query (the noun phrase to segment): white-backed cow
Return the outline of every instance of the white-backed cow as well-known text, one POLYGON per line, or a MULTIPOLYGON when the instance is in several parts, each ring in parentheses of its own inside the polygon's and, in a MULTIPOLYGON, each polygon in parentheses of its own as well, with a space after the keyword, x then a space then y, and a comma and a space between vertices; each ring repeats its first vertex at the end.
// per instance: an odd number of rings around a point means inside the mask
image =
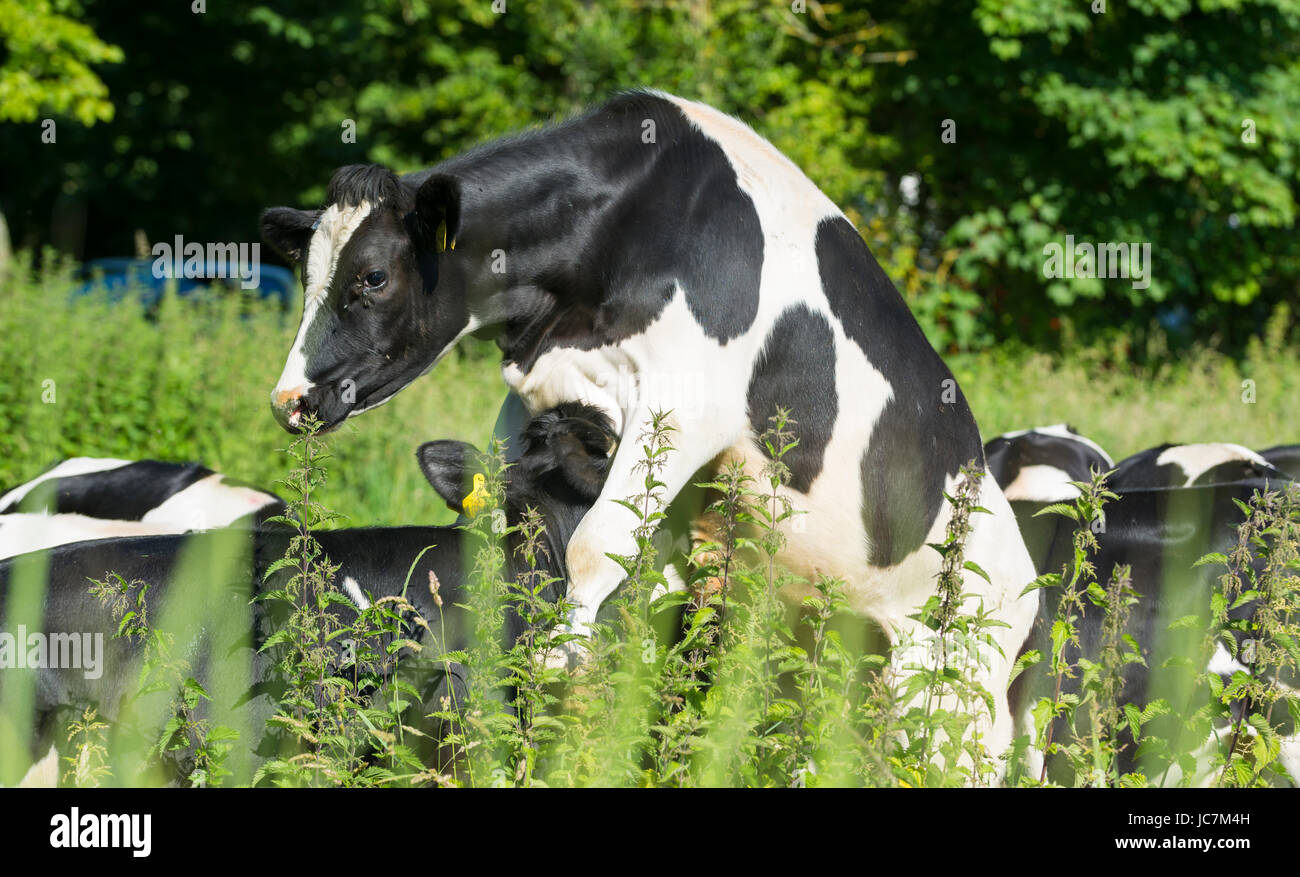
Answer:
MULTIPOLYGON (((292 534, 282 529, 235 529, 186 535, 110 539, 57 547, 44 560, 31 555, 0 562, 0 633, 18 635, 7 608, 13 582, 26 562, 48 570, 41 630, 48 635, 64 632, 101 635, 104 649, 97 672, 49 666, 38 669, 30 756, 33 761, 48 751, 59 728, 87 706, 96 706, 101 717, 116 718, 123 698, 135 692, 140 644, 113 636, 119 626, 88 590, 88 579, 103 580, 109 572, 150 585, 146 595, 150 621, 186 644, 198 676, 210 693, 218 689, 212 674, 248 667, 252 678, 225 687, 247 693, 248 727, 256 738, 239 743, 263 756, 280 750, 281 730, 265 725, 284 682, 278 682, 271 659, 257 648, 285 621, 280 603, 249 599, 284 586, 284 569, 264 582, 265 570, 284 553, 292 534), (188 603, 194 612, 177 616, 170 608, 188 603), (247 624, 222 625, 226 619, 247 619, 247 624), (218 642, 223 630, 233 641, 218 642), (196 562, 205 575, 194 575, 196 562)), ((319 531, 314 534, 330 561, 341 565, 335 579, 341 591, 360 609, 379 598, 403 593, 445 642, 423 650, 430 654, 467 647, 464 577, 472 549, 465 532, 455 527, 399 527, 319 531), (431 571, 440 582, 441 609, 427 587, 431 571)), ((534 418, 523 432, 519 460, 505 473, 505 513, 508 524, 519 524, 527 507, 538 509, 545 528, 539 568, 550 576, 565 576, 565 545, 581 519, 598 496, 616 438, 605 415, 580 405, 565 405, 534 418)), ((416 454, 425 477, 448 505, 459 512, 478 453, 464 442, 438 441, 424 444, 416 454)), ((459 664, 416 664, 410 677, 423 696, 411 721, 418 726, 450 696, 464 702, 466 673, 459 664)), ((510 645, 525 628, 518 614, 508 609, 503 636, 510 645)), ((514 549, 520 535, 509 535, 506 575, 513 577, 523 559, 514 549)), ((350 606, 334 605, 328 610, 349 625, 357 614, 350 606)), ((0 670, 0 700, 18 670, 0 670)), ((415 625, 403 634, 419 641, 428 634, 415 625)), ((339 639, 330 643, 339 656, 346 645, 339 639)), ((556 600, 559 591, 554 586, 542 596, 556 600)))
POLYGON ((1286 480, 1286 476, 1259 454, 1240 445, 1229 443, 1199 443, 1195 444, 1165 444, 1142 451, 1120 461, 1108 482, 1109 486, 1116 489, 1174 487, 1228 483, 1257 478, 1268 478, 1277 481, 1286 480))
POLYGON ((126 521, 96 518, 75 514, 12 513, 0 516, 0 559, 71 543, 93 540, 134 536, 175 534, 188 532, 191 528, 186 523, 126 521))
MULTIPOLYGON (((802 514, 786 524, 783 563, 812 582, 822 573, 845 580, 851 606, 879 622, 892 638, 921 630, 911 617, 933 592, 941 558, 927 543, 940 542, 950 515, 944 497, 964 464, 983 459, 978 428, 961 390, 851 222, 795 165, 746 125, 703 104, 659 93, 635 91, 566 123, 492 142, 402 179, 380 166, 353 166, 336 172, 322 210, 270 209, 262 217, 263 237, 304 269, 304 313, 271 403, 278 421, 290 429, 309 411, 331 426, 386 401, 434 365, 468 333, 496 339, 507 384, 532 413, 566 400, 586 400, 609 414, 622 440, 598 504, 579 526, 568 549, 573 629, 583 633, 624 572, 607 553, 632 554, 634 515, 615 502, 642 491, 638 441, 655 412, 669 412, 675 449, 658 475, 670 501, 697 471, 734 456, 756 474, 767 458, 758 438, 780 406, 791 410, 799 443, 785 458, 792 476, 785 494, 802 514)), ((1038 597, 1018 595, 1034 574, 1008 505, 992 479, 984 479, 978 502, 992 513, 975 517, 966 553, 992 577, 966 576, 965 589, 1010 626, 995 633, 1003 654, 1014 656, 1033 619, 1038 597)), ((1004 700, 1010 659, 992 653, 985 683, 997 698, 996 723, 986 740, 998 751, 1011 740, 1004 700)))
POLYGON ((0 495, 0 558, 74 542, 115 537, 170 534, 232 526, 256 526, 284 512, 284 503, 275 494, 239 483, 198 464, 80 457, 66 460, 50 468, 36 478, 0 495))

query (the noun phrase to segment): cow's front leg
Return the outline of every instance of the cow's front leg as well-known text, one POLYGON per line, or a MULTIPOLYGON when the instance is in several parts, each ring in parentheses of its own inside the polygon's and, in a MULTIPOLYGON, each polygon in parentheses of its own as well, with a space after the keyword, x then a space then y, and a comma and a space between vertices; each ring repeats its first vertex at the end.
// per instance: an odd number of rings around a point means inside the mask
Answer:
MULTIPOLYGON (((649 410, 638 410, 626 422, 621 441, 599 499, 577 526, 567 548, 568 600, 573 608, 565 630, 584 636, 589 634, 601 604, 614 592, 626 576, 621 565, 607 554, 633 555, 637 549, 634 531, 640 522, 635 514, 616 500, 626 500, 645 491, 643 436, 650 430, 652 419, 649 410)), ((743 425, 743 418, 717 418, 707 423, 701 418, 684 418, 672 412, 665 422, 673 428, 668 437, 673 448, 659 459, 664 463, 655 476, 662 484, 658 502, 665 507, 673 501, 692 475, 733 444, 743 425)), ((552 655, 551 665, 571 665, 580 660, 579 649, 573 645, 552 655)))

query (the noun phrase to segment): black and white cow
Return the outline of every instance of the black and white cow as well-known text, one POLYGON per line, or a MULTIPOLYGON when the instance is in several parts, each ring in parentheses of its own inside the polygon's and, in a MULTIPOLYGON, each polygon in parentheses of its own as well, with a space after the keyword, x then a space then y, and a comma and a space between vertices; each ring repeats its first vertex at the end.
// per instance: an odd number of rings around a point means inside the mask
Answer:
POLYGON ((1036 569, 1041 572, 1056 533, 1057 525, 1054 519, 1037 514, 1047 504, 1073 502, 1081 493, 1072 482, 1090 482, 1092 470, 1107 472, 1114 468, 1113 459, 1098 444, 1076 432, 1064 423, 1033 429, 1002 434, 987 442, 984 447, 988 471, 1001 487, 1015 514, 1022 537, 1036 569))
POLYGON ((1258 478, 1268 478, 1278 481, 1286 480, 1286 476, 1261 455, 1240 445, 1229 443, 1199 443, 1195 444, 1165 444, 1142 451, 1120 461, 1113 476, 1108 481, 1108 486, 1118 489, 1170 487, 1183 487, 1233 482, 1258 478))
POLYGON ((1300 443, 1291 445, 1280 445, 1259 452, 1260 456, 1293 479, 1300 480, 1300 443))
POLYGON ((984 446, 988 472, 994 477, 1009 501, 1057 502, 1079 497, 1079 490, 1070 482, 1088 482, 1093 468, 1104 473, 1115 467, 1113 458, 1095 442, 1063 423, 1033 429, 1004 433, 990 440, 984 446))
MULTIPOLYGON (((657 92, 634 92, 563 124, 489 143, 402 179, 380 166, 353 166, 335 173, 322 210, 270 209, 262 217, 263 238, 304 269, 304 314, 271 403, 279 423, 292 430, 309 411, 330 427, 382 403, 433 367, 461 338, 472 333, 497 340, 506 383, 532 413, 566 400, 586 400, 608 413, 622 442, 595 511, 584 518, 568 548, 573 629, 583 633, 624 572, 606 553, 632 553, 633 515, 613 502, 641 491, 638 439, 656 411, 669 412, 675 450, 658 476, 671 500, 695 473, 732 456, 756 474, 766 456, 757 438, 780 405, 792 411, 800 444, 784 458, 793 473, 786 495, 803 514, 787 528, 783 563, 812 582, 822 573, 845 580, 852 607, 876 620, 894 638, 920 630, 911 616, 933 591, 940 558, 926 543, 940 541, 950 513, 943 497, 964 463, 983 460, 978 427, 956 382, 849 220, 795 165, 746 125, 708 106, 657 92)), ((969 575, 965 588, 1010 626, 997 634, 1002 653, 1014 656, 1032 621, 1038 598, 1017 596, 1034 574, 1006 501, 992 479, 985 479, 979 502, 993 513, 978 516, 966 551, 993 579, 969 575)), ((1004 700, 1009 659, 993 655, 986 683, 1000 697, 990 743, 996 750, 1011 740, 1004 700)))
MULTIPOLYGON (((1287 484, 1273 479, 1256 479, 1205 486, 1121 490, 1105 507, 1105 527, 1095 534, 1100 546, 1090 557, 1099 581, 1106 584, 1117 564, 1130 565, 1132 586, 1139 596, 1124 632, 1136 638, 1145 662, 1125 665, 1119 703, 1142 707, 1155 698, 1166 698, 1174 713, 1145 728, 1143 734, 1164 737, 1178 751, 1196 754, 1201 763, 1192 783, 1205 781, 1205 760, 1214 747, 1199 739, 1187 739, 1178 722, 1201 708, 1205 689, 1195 692, 1186 685, 1185 666, 1205 667, 1226 677, 1242 667, 1221 644, 1211 653, 1205 653, 1204 625, 1170 627, 1173 621, 1193 615, 1207 623, 1212 589, 1223 567, 1195 564, 1207 552, 1229 552, 1237 540, 1236 528, 1243 516, 1233 500, 1248 502, 1255 491, 1278 490, 1287 484)), ((1027 712, 1040 697, 1051 695, 1054 683, 1045 661, 1021 674, 1011 688, 1011 702, 1026 734, 1034 728, 1027 712)), ((1058 572, 1072 561, 1074 521, 1055 515, 1038 519, 1051 521, 1050 545, 1039 567, 1040 572, 1058 572)), ((1067 646, 1066 660, 1076 660, 1081 653, 1096 661, 1103 642, 1102 613, 1085 600, 1085 611, 1078 623, 1081 646, 1067 646)), ((1050 655, 1052 623, 1061 598, 1060 588, 1047 589, 1027 647, 1050 655)), ((1292 721, 1275 711, 1274 719, 1282 719, 1282 761, 1294 778, 1300 779, 1300 738, 1292 721)), ((1122 734, 1118 770, 1126 773, 1143 766, 1130 734, 1122 734)), ((1063 757, 1050 761, 1048 777, 1068 785, 1072 783, 1070 767, 1063 757)), ((1182 771, 1150 763, 1145 767, 1154 780, 1177 783, 1182 771)), ((1079 695, 1080 679, 1063 679, 1062 694, 1079 695)), ((1068 731, 1063 720, 1057 720, 1054 740, 1068 743, 1068 731)), ((1230 611, 1233 619, 1247 617, 1255 605, 1249 602, 1230 611)), ((1035 779, 1042 764, 1036 751, 1029 767, 1035 779)), ((1298 681, 1288 675, 1281 683, 1293 687, 1298 681)))
MULTIPOLYGON (((246 656, 253 677, 225 688, 249 693, 248 727, 258 738, 241 743, 262 755, 279 750, 280 731, 264 722, 273 709, 277 687, 271 661, 256 648, 285 622, 278 604, 249 598, 284 586, 285 570, 263 581, 268 566, 283 555, 292 534, 280 529, 228 530, 187 535, 121 538, 61 546, 49 552, 42 631, 100 634, 104 649, 97 671, 41 668, 35 691, 36 733, 31 737, 31 760, 47 752, 59 727, 89 704, 97 706, 101 717, 116 718, 123 697, 134 693, 140 645, 113 637, 118 624, 88 591, 88 579, 103 580, 108 572, 150 584, 147 597, 150 619, 184 644, 231 637, 232 643, 209 642, 203 654, 227 656, 211 664, 195 658, 197 674, 210 692, 220 687, 212 674, 236 672, 241 665, 231 654, 246 656), (188 601, 192 611, 176 615, 171 609, 188 601), (222 627, 226 618, 247 619, 248 623, 222 627), (208 574, 195 576, 195 562, 208 574)), ((397 527, 321 531, 314 534, 330 561, 341 565, 336 577, 340 590, 360 609, 380 598, 403 593, 446 642, 426 652, 461 649, 467 646, 464 578, 472 547, 465 532, 454 527, 397 527), (440 609, 428 586, 431 571, 440 582, 440 609)), ((534 418, 523 432, 519 460, 504 473, 506 523, 517 525, 528 507, 538 509, 545 528, 539 570, 561 578, 565 575, 565 547, 574 529, 598 496, 616 438, 605 415, 581 405, 565 405, 534 418)), ((416 454, 425 477, 448 505, 459 512, 477 462, 477 452, 464 442, 440 441, 423 444, 416 454)), ((465 697, 464 668, 436 664, 414 670, 423 699, 415 722, 441 707, 443 696, 465 697)), ((0 561, 0 631, 15 635, 15 626, 6 616, 11 584, 28 557, 0 561)), ((508 609, 503 637, 511 644, 525 628, 520 616, 508 609)), ((522 561, 515 549, 520 535, 508 535, 507 575, 513 577, 522 561)), ((344 625, 356 618, 351 606, 331 607, 344 625)), ((0 700, 17 670, 0 671, 0 700)), ((425 632, 417 625, 408 634, 418 642, 425 632)), ((543 597, 557 600, 560 590, 553 585, 543 597)))
POLYGON ((80 457, 66 460, 50 468, 36 478, 0 495, 0 558, 74 542, 103 538, 180 533, 230 526, 256 526, 284 512, 284 503, 274 494, 238 482, 198 464, 80 457))

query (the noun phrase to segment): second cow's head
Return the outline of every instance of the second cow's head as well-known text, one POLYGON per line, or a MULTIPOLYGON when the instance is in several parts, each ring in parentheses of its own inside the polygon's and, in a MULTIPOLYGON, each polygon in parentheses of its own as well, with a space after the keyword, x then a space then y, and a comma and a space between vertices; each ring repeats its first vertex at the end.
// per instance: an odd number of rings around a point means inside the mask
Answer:
POLYGON ((266 210, 261 221, 263 239, 302 270, 304 305, 302 321, 271 401, 275 415, 285 429, 296 430, 304 413, 314 413, 327 428, 386 401, 437 362, 458 340, 478 327, 470 292, 449 256, 459 231, 460 187, 453 178, 434 174, 417 187, 401 181, 390 171, 380 166, 350 166, 338 170, 329 184, 326 207, 316 211, 281 207, 266 210))

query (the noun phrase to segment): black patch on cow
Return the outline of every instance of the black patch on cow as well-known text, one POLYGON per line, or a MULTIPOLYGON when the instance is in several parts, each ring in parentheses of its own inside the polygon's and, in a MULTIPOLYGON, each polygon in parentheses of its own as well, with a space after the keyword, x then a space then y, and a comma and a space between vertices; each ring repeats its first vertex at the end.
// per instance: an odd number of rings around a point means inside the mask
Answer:
POLYGON ((876 566, 894 566, 922 545, 942 506, 945 476, 956 475, 968 461, 983 465, 983 452, 976 422, 950 371, 929 344, 909 309, 852 225, 842 217, 824 219, 817 228, 816 250, 822 287, 832 311, 848 336, 862 349, 869 363, 883 375, 894 391, 873 428, 869 446, 860 464, 863 489, 864 523, 870 544, 869 561, 876 566))
POLYGON ((507 271, 496 280, 509 291, 509 316, 499 339, 505 359, 527 372, 542 353, 559 346, 586 349, 617 343, 644 331, 662 312, 680 284, 690 311, 707 336, 723 343, 745 333, 756 319, 764 251, 763 234, 752 199, 740 189, 734 168, 719 145, 696 129, 675 104, 649 94, 622 95, 585 118, 531 135, 506 140, 489 151, 475 151, 439 171, 460 174, 462 166, 510 160, 510 191, 504 192, 477 170, 464 191, 465 241, 488 237, 500 241, 507 271), (643 142, 646 120, 655 122, 655 142, 643 142))
POLYGON ((1300 479, 1300 444, 1276 446, 1259 452, 1262 457, 1275 467, 1293 479, 1300 479))
POLYGON ((176 463, 156 461, 137 461, 114 469, 49 480, 34 487, 15 508, 5 508, 1 512, 20 511, 78 514, 102 519, 139 520, 180 491, 213 474, 212 470, 195 463, 176 463))
POLYGON ((748 414, 755 436, 760 435, 772 425, 770 419, 779 406, 789 410, 795 424, 792 428, 799 443, 782 458, 791 470, 790 488, 806 493, 823 468, 826 447, 833 433, 838 413, 838 396, 836 387, 834 335, 826 318, 802 304, 785 310, 772 328, 752 373, 748 389, 748 414))
POLYGON ((1136 453, 1118 462, 1115 472, 1109 480, 1108 486, 1117 489, 1181 486, 1186 479, 1186 474, 1180 465, 1169 464, 1157 465, 1156 461, 1163 452, 1174 446, 1171 442, 1136 453))
POLYGON ((707 336, 723 343, 748 331, 757 314, 764 252, 763 234, 753 200, 740 189, 734 169, 718 143, 691 129, 676 142, 663 146, 652 173, 622 205, 607 231, 620 240, 622 252, 613 266, 617 284, 611 288, 615 302, 624 300, 662 302, 671 298, 675 283, 683 288, 687 305, 707 336))

